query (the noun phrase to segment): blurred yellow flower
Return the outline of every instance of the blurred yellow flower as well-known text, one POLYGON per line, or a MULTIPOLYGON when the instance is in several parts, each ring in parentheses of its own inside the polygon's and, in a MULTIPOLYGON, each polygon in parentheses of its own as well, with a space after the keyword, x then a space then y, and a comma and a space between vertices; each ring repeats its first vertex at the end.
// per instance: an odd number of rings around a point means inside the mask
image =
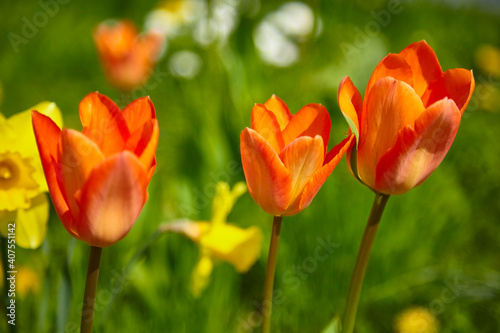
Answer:
POLYGON ((170 38, 173 35, 177 35, 182 28, 200 19, 206 13, 206 2, 203 0, 166 0, 160 2, 155 10, 151 11, 147 16, 145 24, 146 28, 165 34, 170 38))
POLYGON ((198 298, 207 285, 216 259, 222 260, 231 263, 239 273, 246 273, 259 257, 261 251, 262 235, 261 229, 255 226, 243 229, 225 222, 235 202, 247 189, 244 182, 237 183, 231 191, 227 183, 219 182, 217 186, 217 192, 212 203, 212 217, 210 222, 181 221, 162 225, 162 232, 172 231, 183 234, 198 244, 200 248, 200 258, 192 274, 191 289, 194 296, 198 298))
POLYGON ((22 300, 29 294, 37 294, 40 289, 40 283, 39 278, 35 271, 27 267, 17 268, 16 281, 16 288, 17 294, 22 300))
POLYGON ((481 71, 487 74, 490 74, 496 77, 500 77, 500 49, 492 45, 482 45, 476 52, 475 57, 477 65, 481 71))
POLYGON ((395 324, 395 333, 439 333, 439 322, 435 316, 428 309, 421 307, 412 307, 405 310, 396 317, 395 324))
POLYGON ((27 110, 16 114, 7 119, 0 112, 0 234, 4 236, 8 234, 8 224, 15 222, 16 244, 21 247, 34 249, 40 245, 45 237, 48 218, 49 204, 46 193, 48 190, 41 164, 32 127, 31 116, 31 111, 36 110, 52 118, 58 125, 62 126, 62 117, 60 111, 54 102, 42 102, 27 110))

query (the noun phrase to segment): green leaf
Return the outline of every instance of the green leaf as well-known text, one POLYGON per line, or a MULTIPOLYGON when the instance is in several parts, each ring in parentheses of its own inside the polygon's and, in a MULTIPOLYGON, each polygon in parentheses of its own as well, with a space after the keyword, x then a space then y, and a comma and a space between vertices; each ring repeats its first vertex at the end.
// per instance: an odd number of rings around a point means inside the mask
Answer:
POLYGON ((322 331, 321 333, 340 333, 342 332, 342 328, 341 321, 339 316, 335 316, 330 322, 322 331))
POLYGON ((342 112, 343 115, 348 124, 349 127, 354 134, 356 138, 356 148, 358 147, 359 139, 359 133, 357 128, 352 120, 346 113, 342 112))

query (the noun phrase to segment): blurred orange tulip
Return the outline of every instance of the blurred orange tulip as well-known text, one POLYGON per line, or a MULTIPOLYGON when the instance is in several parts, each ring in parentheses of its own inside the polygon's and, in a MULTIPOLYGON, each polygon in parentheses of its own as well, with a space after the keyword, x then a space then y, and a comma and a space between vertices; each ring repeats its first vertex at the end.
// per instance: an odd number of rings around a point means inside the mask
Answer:
POLYGON ((274 95, 264 104, 257 104, 252 108, 251 123, 251 128, 245 128, 241 134, 241 153, 243 167, 249 191, 252 197, 266 213, 276 216, 287 216, 296 214, 307 207, 340 160, 352 141, 352 137, 347 138, 333 148, 326 154, 329 139, 331 124, 329 114, 325 107, 319 104, 309 104, 304 107, 293 117, 286 104, 280 99, 274 95))
POLYGON ((348 76, 341 81, 338 93, 338 103, 356 139, 356 144, 352 143, 347 155, 347 161, 352 173, 366 185, 375 191, 384 194, 402 194, 423 182, 439 165, 448 151, 457 133, 460 121, 474 90, 475 84, 472 72, 461 68, 448 70, 444 74, 432 48, 424 40, 410 45, 398 54, 389 54, 376 67, 367 85, 364 101, 348 76))
POLYGON ((56 210, 64 226, 71 235, 86 242, 91 246, 102 247, 109 246, 125 237, 135 222, 148 197, 147 188, 156 164, 155 155, 159 133, 159 129, 153 104, 148 97, 140 98, 134 101, 122 111, 107 97, 96 92, 88 95, 80 102, 79 111, 83 129, 82 133, 71 129, 61 129, 48 117, 33 110, 33 127, 49 191, 56 210))
POLYGON ((105 21, 98 26, 94 34, 94 40, 106 75, 111 84, 120 89, 127 91, 143 86, 150 77, 154 67, 159 59, 164 48, 165 42, 165 36, 152 31, 139 35, 135 26, 132 22, 126 21, 111 22, 105 21))

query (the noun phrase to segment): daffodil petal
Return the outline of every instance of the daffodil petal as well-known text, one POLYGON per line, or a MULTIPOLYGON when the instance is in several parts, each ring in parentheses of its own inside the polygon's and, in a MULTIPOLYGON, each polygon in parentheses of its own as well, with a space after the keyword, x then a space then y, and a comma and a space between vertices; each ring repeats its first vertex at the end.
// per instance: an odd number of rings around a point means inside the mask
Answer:
POLYGON ((47 230, 47 225, 49 214, 49 202, 46 194, 42 193, 31 200, 30 208, 25 210, 23 209, 18 210, 16 221, 16 245, 28 249, 35 249, 40 246, 45 238, 47 230))
POLYGON ((261 247, 263 236, 261 231, 258 227, 254 226, 244 229, 228 224, 213 226, 206 235, 201 238, 200 245, 204 248, 208 250, 210 254, 219 259, 221 259, 232 264, 238 272, 243 273, 249 270, 259 257, 261 252, 261 247))
POLYGON ((208 284, 213 267, 213 262, 211 257, 207 254, 203 254, 193 270, 191 278, 191 284, 190 288, 192 293, 195 298, 199 297, 208 284))

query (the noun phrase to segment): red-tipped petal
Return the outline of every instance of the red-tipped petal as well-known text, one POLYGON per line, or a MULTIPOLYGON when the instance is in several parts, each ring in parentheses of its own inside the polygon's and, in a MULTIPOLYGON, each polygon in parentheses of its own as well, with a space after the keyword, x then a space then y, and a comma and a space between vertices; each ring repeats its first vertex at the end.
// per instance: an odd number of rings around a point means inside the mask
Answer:
POLYGON ((374 70, 369 80, 365 93, 365 100, 370 92, 372 88, 380 79, 388 76, 407 83, 411 86, 413 85, 412 71, 410 65, 406 61, 402 55, 398 54, 393 54, 391 53, 381 60, 374 70))
POLYGON ((361 115, 363 104, 362 98, 359 92, 351 80, 347 75, 342 80, 339 87, 337 96, 337 100, 340 108, 345 118, 348 123, 350 130, 354 133, 356 138, 356 142, 359 142, 359 127, 361 115))
POLYGON ((79 238, 94 246, 104 247, 109 246, 126 236, 138 217, 147 199, 147 175, 142 165, 135 155, 128 151, 124 151, 107 159, 93 170, 78 196, 78 201, 81 208, 80 224, 78 230, 79 238))
POLYGON ((475 83, 472 71, 460 68, 447 70, 442 77, 430 83, 428 88, 422 97, 423 102, 426 107, 438 101, 447 97, 455 101, 455 102, 462 115, 468 104, 474 90, 475 83))
POLYGON ((292 117, 292 115, 289 110, 288 106, 279 98, 274 94, 271 98, 264 103, 265 107, 275 115, 279 125, 281 131, 283 131, 292 117))
POLYGON ((422 41, 416 42, 410 45, 400 52, 400 55, 402 55, 411 68, 413 76, 413 86, 418 96, 422 96, 427 88, 429 83, 441 77, 443 72, 436 55, 431 47, 423 40, 422 41))
POLYGON ((62 220, 64 215, 68 219, 69 207, 60 188, 58 180, 61 176, 55 168, 58 164, 58 144, 61 131, 57 125, 48 117, 36 111, 32 111, 32 120, 34 132, 39 152, 52 201, 58 214, 62 220))
POLYGON ((461 117, 460 111, 453 100, 445 98, 429 107, 416 122, 414 126, 406 126, 400 132, 396 143, 393 148, 383 155, 377 167, 375 188, 382 193, 391 194, 402 194, 423 182, 439 165, 447 153, 457 133, 461 117))
POLYGON ((104 156, 95 143, 82 133, 71 129, 64 129, 60 136, 58 155, 59 169, 61 173, 62 191, 74 216, 78 216, 80 208, 76 202, 74 195, 80 190, 94 167, 104 160, 104 156))
MULTIPOLYGON (((288 209, 294 211, 298 209, 298 202, 300 199, 300 195, 308 182, 316 171, 322 167, 325 157, 323 139, 318 135, 313 138, 306 136, 300 137, 292 141, 280 154, 280 158, 287 169, 289 170, 291 178, 291 203, 288 209)), ((286 211, 286 215, 293 212, 286 211)), ((292 213, 297 213, 298 211, 292 213)))
POLYGON ((122 110, 122 114, 127 124, 127 126, 131 134, 139 130, 143 127, 145 123, 150 121, 152 119, 156 119, 155 109, 153 104, 149 97, 143 97, 135 100, 122 110))
POLYGON ((329 114, 326 108, 320 104, 308 104, 301 109, 290 121, 288 125, 283 132, 284 142, 285 146, 291 143, 295 139, 301 136, 315 137, 316 135, 320 135, 323 139, 323 141, 325 152, 328 144, 331 126, 331 122, 329 114))
POLYGON ((375 171, 378 161, 383 154, 394 145, 398 137, 398 133, 404 126, 414 124, 415 122, 425 110, 420 98, 415 92, 412 87, 404 82, 396 80, 391 77, 386 77, 378 81, 373 87, 370 94, 366 98, 363 113, 363 117, 361 127, 364 133, 360 141, 357 158, 358 158, 358 172, 364 182, 371 187, 374 185, 375 177, 375 171))
POLYGON ((268 110, 264 105, 260 104, 255 104, 252 110, 251 117, 251 128, 261 135, 271 146, 278 154, 285 146, 282 133, 281 132, 279 124, 276 118, 275 114, 268 110))
POLYGON ((351 135, 332 148, 325 158, 324 165, 314 173, 305 186, 302 192, 295 202, 290 206, 285 215, 293 215, 308 207, 311 202, 322 186, 333 171, 351 144, 351 142, 354 146, 354 136, 351 135))
POLYGON ((274 150, 257 132, 246 127, 241 134, 241 153, 242 163, 250 195, 263 210, 272 215, 278 216, 286 210, 290 202, 291 194, 291 180, 290 173, 283 164, 274 150))
POLYGON ((83 127, 83 133, 91 139, 98 145, 105 156, 110 156, 118 152, 122 151, 125 141, 129 138, 130 134, 127 123, 124 118, 120 110, 113 101, 104 95, 94 92, 89 94, 80 102, 79 109, 80 117, 83 127))

